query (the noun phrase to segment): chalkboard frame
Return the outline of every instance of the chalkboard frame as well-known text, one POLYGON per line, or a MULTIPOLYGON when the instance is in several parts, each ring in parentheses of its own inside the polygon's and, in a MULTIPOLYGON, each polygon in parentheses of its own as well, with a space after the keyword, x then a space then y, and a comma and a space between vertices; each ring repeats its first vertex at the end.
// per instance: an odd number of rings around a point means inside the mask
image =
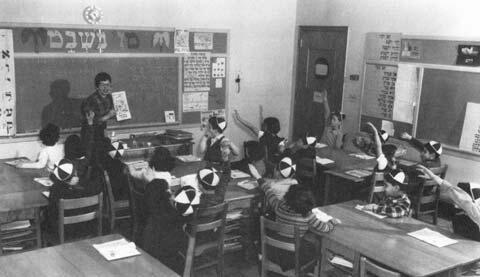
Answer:
MULTIPOLYGON (((190 50, 198 52, 210 52, 212 58, 217 57, 224 57, 226 60, 226 74, 223 79, 224 87, 224 107, 220 107, 226 110, 225 114, 228 114, 227 108, 228 106, 228 85, 229 73, 230 31, 227 29, 188 28, 190 39, 190 50), (193 50, 193 34, 199 32, 213 33, 214 39, 221 37, 222 41, 221 47, 214 43, 213 50, 193 50)), ((184 53, 102 53, 100 57, 122 57, 126 56, 131 57, 161 57, 161 56, 178 58, 178 108, 175 122, 171 123, 160 122, 148 123, 125 124, 120 126, 109 126, 107 130, 114 130, 131 129, 142 130, 155 127, 176 126, 186 128, 190 128, 200 124, 200 118, 196 119, 196 116, 194 122, 184 122, 184 117, 189 114, 182 111, 182 87, 183 78, 182 74, 183 70, 182 58, 185 54, 184 53)), ((65 28, 80 29, 107 30, 124 30, 153 31, 174 32, 176 28, 168 28, 153 26, 120 26, 98 25, 57 24, 43 23, 30 23, 0 22, 0 28, 10 29, 17 28, 65 28)), ((12 136, 4 136, 0 137, 0 143, 5 143, 13 141, 28 141, 28 138, 36 137, 39 132, 27 132, 23 133, 18 133, 12 136)), ((20 52, 15 54, 15 58, 42 57, 54 58, 57 57, 68 57, 68 53, 25 53, 20 52)), ((80 128, 77 127, 68 129, 62 129, 60 133, 64 134, 78 132, 80 128)), ((82 52, 75 55, 80 58, 82 57, 82 52)), ((214 79, 211 83, 214 85, 214 79)))

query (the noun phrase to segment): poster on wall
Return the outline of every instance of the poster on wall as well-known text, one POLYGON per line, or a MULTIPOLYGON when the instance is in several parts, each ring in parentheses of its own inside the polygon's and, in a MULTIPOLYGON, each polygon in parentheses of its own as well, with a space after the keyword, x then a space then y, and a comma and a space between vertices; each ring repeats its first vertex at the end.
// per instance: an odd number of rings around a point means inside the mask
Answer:
POLYGON ((391 119, 393 118, 395 95, 395 87, 397 76, 397 66, 384 65, 380 64, 367 64, 366 67, 363 102, 362 109, 362 114, 378 118, 391 119))
POLYGON ((192 52, 184 57, 184 63, 183 86, 185 92, 202 91, 210 91, 210 53, 206 52, 192 52))
POLYGON ((11 136, 15 134, 16 130, 15 122, 16 114, 15 104, 16 102, 15 77, 13 41, 13 37, 12 30, 0 29, 0 49, 1 53, 0 66, 0 136, 11 136))
POLYGON ((400 53, 401 47, 401 33, 367 33, 366 40, 366 56, 367 60, 397 61, 399 60, 400 53))
POLYGON ((420 71, 416 66, 404 64, 399 64, 398 66, 397 77, 395 85, 395 95, 393 111, 393 120, 398 121, 404 122, 412 124, 414 117, 414 107, 416 100, 416 96, 419 92, 420 71))
POLYGON ((187 112, 204 111, 208 110, 208 92, 193 92, 191 93, 183 93, 183 112, 187 112))
POLYGON ((193 47, 194 45, 194 50, 212 50, 213 48, 213 33, 207 33, 199 32, 195 32, 194 35, 194 40, 193 47))
POLYGON ((215 62, 212 63, 212 77, 215 78, 223 78, 225 77, 226 65, 226 58, 222 57, 217 57, 215 61, 215 62))
POLYGON ((174 35, 174 52, 177 53, 187 53, 190 51, 189 48, 189 31, 187 30, 180 29, 176 29, 174 35))
POLYGON ((480 121, 478 120, 480 117, 480 103, 476 103, 468 102, 467 105, 463 127, 460 141, 459 148, 462 149, 469 150, 475 152, 480 152, 480 121))

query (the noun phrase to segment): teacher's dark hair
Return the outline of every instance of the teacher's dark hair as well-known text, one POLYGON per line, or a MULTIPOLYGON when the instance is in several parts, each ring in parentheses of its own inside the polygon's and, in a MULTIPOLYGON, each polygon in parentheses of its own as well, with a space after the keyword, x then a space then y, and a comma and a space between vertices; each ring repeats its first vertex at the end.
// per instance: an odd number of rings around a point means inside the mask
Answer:
POLYGON ((94 79, 95 85, 95 86, 97 89, 100 83, 100 82, 105 81, 109 81, 111 84, 112 80, 111 77, 108 73, 104 72, 99 72, 95 77, 95 81, 94 79))

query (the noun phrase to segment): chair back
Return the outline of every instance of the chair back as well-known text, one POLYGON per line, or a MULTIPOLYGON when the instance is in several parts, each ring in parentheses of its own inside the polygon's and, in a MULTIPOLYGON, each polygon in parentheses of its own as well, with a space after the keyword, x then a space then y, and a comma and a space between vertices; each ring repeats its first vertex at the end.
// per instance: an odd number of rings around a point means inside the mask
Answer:
POLYGON ((364 257, 361 257, 360 262, 360 277, 376 276, 381 277, 401 277, 401 274, 397 272, 392 271, 381 266, 371 261, 364 257))
POLYGON ((185 255, 185 266, 183 276, 191 276, 193 271, 215 265, 217 265, 217 276, 223 276, 224 260, 223 261, 224 247, 224 237, 228 204, 225 202, 214 206, 203 208, 197 210, 192 221, 187 224, 186 231, 188 239, 188 244, 187 251, 185 255), (212 252, 216 251, 216 257, 212 260, 200 265, 195 265, 195 258, 206 252, 212 252), (208 237, 212 239, 205 242, 202 241, 197 243, 197 234, 203 232, 214 235, 208 237))
MULTIPOLYGON (((418 220, 423 215, 432 215, 432 220, 433 224, 437 225, 438 210, 438 206, 440 194, 440 190, 438 184, 434 180, 421 177, 419 177, 418 184, 418 188, 413 198, 414 215, 418 220)), ((443 166, 435 168, 430 169, 433 173, 439 176, 443 179, 445 176, 449 165, 443 165, 443 166)))
POLYGON ((105 188, 107 195, 107 208, 110 225, 110 230, 113 231, 115 227, 115 223, 117 219, 127 219, 131 217, 130 207, 130 201, 126 200, 115 200, 114 193, 113 195, 112 185, 110 181, 110 178, 107 171, 103 169, 103 176, 105 188), (119 215, 118 216, 119 212, 123 212, 123 215, 119 215))
POLYGON ((372 203, 374 199, 374 196, 385 192, 384 184, 384 172, 374 172, 372 176, 371 185, 368 199, 368 203, 372 203))
POLYGON ((137 243, 141 242, 139 239, 140 233, 140 227, 143 222, 142 218, 146 213, 143 205, 144 193, 138 190, 135 185, 135 180, 129 175, 127 178, 127 182, 129 190, 130 204, 130 212, 132 219, 132 240, 137 243))
POLYGON ((267 271, 272 271, 278 274, 290 276, 299 276, 304 271, 314 266, 317 261, 314 256, 312 261, 310 261, 303 265, 300 264, 300 249, 301 233, 298 226, 275 222, 266 218, 261 216, 260 220, 261 230, 261 238, 262 260, 261 276, 263 277, 267 276, 267 271), (269 247, 272 252, 275 249, 280 249, 294 253, 295 265, 294 272, 284 272, 279 265, 269 260, 269 247))
POLYGON ((99 194, 91 196, 79 198, 71 199, 59 199, 59 213, 58 220, 59 224, 58 228, 60 243, 64 243, 65 238, 64 233, 64 225, 72 224, 89 221, 97 219, 97 234, 99 237, 102 233, 102 220, 103 198, 103 193, 99 193, 99 194), (96 209, 90 212, 85 213, 76 215, 69 216, 65 216, 65 211, 69 210, 73 210, 90 207, 92 207, 96 205, 96 209))
POLYGON ((313 186, 316 183, 317 169, 315 157, 311 158, 301 158, 297 161, 296 168, 296 173, 295 173, 297 177, 303 180, 310 181, 313 186))

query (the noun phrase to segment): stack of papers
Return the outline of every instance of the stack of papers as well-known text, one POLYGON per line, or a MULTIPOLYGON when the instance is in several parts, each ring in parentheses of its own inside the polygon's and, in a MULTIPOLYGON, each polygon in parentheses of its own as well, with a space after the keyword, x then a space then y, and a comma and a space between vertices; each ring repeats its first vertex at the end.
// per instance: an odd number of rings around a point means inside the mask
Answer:
POLYGON ((336 265, 342 266, 351 269, 353 269, 353 263, 343 258, 338 256, 334 256, 330 261, 331 264, 336 265))
POLYGON ((315 146, 315 148, 323 148, 329 146, 326 144, 322 144, 324 143, 317 142, 315 146))
POLYGON ((242 178, 246 178, 251 177, 250 175, 242 171, 234 169, 235 170, 231 170, 231 178, 235 179, 242 178))
POLYGON ((4 162, 9 165, 16 166, 21 163, 28 162, 29 162, 31 161, 25 158, 22 158, 18 159, 4 162))
POLYGON ((423 229, 413 232, 407 234, 411 236, 428 243, 437 247, 441 247, 453 244, 459 242, 456 240, 454 240, 447 237, 439 233, 428 228, 423 228, 423 229))
POLYGON ((360 210, 371 215, 376 217, 382 219, 386 217, 385 215, 381 215, 373 212, 371 211, 364 210, 364 206, 362 205, 357 205, 356 204, 355 209, 360 210))
POLYGON ((323 165, 325 165, 329 164, 334 163, 334 161, 330 159, 326 158, 323 158, 316 156, 316 163, 323 165))
POLYGON ((368 155, 359 153, 353 153, 348 155, 351 155, 349 156, 355 157, 361 159, 367 160, 376 158, 373 156, 368 155))
POLYGON ((238 186, 243 188, 247 190, 251 190, 257 188, 258 186, 258 185, 257 181, 253 180, 244 180, 237 183, 238 186))
POLYGON ((346 174, 359 178, 363 178, 371 175, 373 173, 369 171, 364 169, 353 169, 355 170, 350 170, 345 172, 346 174))
POLYGON ((176 156, 176 158, 183 162, 197 162, 202 160, 202 159, 196 156, 192 155, 182 155, 180 156, 176 156))
POLYGON ((93 244, 93 246, 103 257, 109 261, 129 257, 138 255, 142 254, 137 250, 135 243, 129 242, 123 238, 118 240, 108 242, 100 244, 93 244))
POLYGON ((23 229, 31 227, 30 221, 28 220, 19 220, 21 221, 8 222, 10 223, 1 224, 0 229, 2 231, 9 231, 14 230, 23 229))
POLYGON ((44 186, 49 187, 53 185, 53 181, 51 181, 49 177, 37 177, 33 179, 35 180, 34 181, 44 186))

